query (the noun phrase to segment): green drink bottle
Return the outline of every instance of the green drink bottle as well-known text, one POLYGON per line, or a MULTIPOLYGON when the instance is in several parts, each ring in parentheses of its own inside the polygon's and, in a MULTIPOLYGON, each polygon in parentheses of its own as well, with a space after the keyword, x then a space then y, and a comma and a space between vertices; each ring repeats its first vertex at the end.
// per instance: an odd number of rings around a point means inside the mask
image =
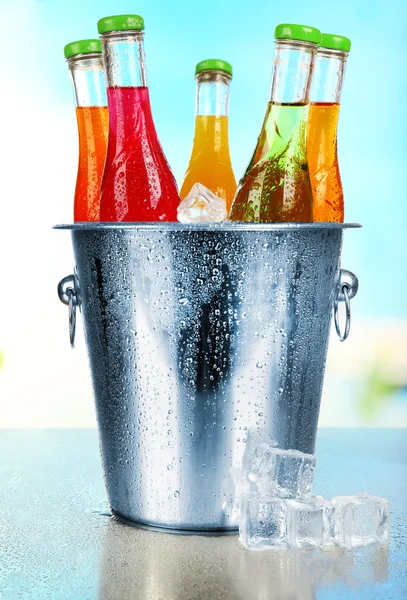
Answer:
POLYGON ((275 54, 270 99, 257 145, 250 163, 240 184, 230 212, 229 219, 235 221, 258 222, 312 222, 312 192, 307 160, 306 137, 308 110, 309 101, 308 96, 314 59, 321 36, 321 32, 315 28, 300 25, 282 24, 275 28, 275 54))

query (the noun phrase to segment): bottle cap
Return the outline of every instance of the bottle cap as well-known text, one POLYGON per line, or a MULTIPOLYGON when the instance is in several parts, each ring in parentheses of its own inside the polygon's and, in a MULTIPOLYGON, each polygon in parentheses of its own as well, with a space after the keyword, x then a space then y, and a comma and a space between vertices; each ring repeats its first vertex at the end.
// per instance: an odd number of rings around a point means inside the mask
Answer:
POLYGON ((81 40, 69 43, 64 48, 64 55, 66 59, 76 55, 82 54, 97 53, 102 53, 101 43, 99 39, 88 39, 86 40, 81 40))
POLYGON ((313 27, 296 24, 279 24, 275 29, 275 39, 282 39, 295 40, 309 42, 316 44, 320 44, 321 34, 319 29, 313 27))
POLYGON ((231 64, 225 61, 218 59, 207 59, 199 62, 196 66, 195 71, 195 75, 201 72, 209 70, 218 70, 223 71, 228 74, 232 77, 233 73, 231 64))
POLYGON ((320 46, 324 48, 349 52, 351 48, 351 40, 346 37, 334 34, 327 34, 323 33, 321 36, 320 46))
POLYGON ((99 34, 109 33, 115 31, 140 30, 145 30, 144 21, 143 17, 135 14, 127 14, 125 15, 109 16, 100 19, 97 24, 99 34))

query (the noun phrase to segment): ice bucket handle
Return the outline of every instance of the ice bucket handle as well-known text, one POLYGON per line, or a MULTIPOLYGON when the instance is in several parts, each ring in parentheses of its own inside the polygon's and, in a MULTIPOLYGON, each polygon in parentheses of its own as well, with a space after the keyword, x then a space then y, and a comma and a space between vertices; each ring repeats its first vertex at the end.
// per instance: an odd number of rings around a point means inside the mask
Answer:
POLYGON ((351 323, 351 313, 350 300, 357 294, 358 288, 358 278, 351 272, 347 270, 341 269, 339 275, 337 287, 337 292, 334 305, 334 316, 336 332, 341 342, 345 341, 349 335, 351 323), (345 302, 345 326, 344 333, 342 334, 339 321, 339 315, 338 306, 339 302, 345 302))
POLYGON ((71 347, 74 348, 75 343, 76 321, 76 307, 80 306, 78 289, 76 276, 73 274, 63 278, 58 285, 58 295, 61 302, 68 306, 69 322, 69 338, 71 347))

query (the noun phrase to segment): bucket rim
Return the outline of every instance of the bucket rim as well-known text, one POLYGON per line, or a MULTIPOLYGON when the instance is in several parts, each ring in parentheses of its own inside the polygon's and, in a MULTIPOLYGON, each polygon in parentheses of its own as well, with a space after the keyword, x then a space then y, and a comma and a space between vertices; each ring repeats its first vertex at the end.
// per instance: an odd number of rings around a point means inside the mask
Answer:
POLYGON ((361 228, 362 224, 354 223, 313 222, 301 223, 256 223, 234 222, 227 222, 209 223, 201 223, 185 224, 177 222, 80 222, 69 224, 58 224, 53 226, 53 229, 60 230, 83 231, 127 230, 136 231, 140 230, 161 231, 272 231, 325 230, 350 229, 361 228))

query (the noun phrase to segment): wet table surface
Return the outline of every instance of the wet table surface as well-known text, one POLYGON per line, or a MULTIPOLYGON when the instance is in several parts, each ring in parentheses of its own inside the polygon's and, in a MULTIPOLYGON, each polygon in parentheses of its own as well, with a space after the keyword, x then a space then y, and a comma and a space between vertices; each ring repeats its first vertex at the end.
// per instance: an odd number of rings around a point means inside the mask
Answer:
POLYGON ((314 491, 327 497, 365 491, 389 498, 391 505, 391 532, 389 546, 372 546, 348 552, 338 548, 294 551, 248 552, 241 547, 236 536, 213 537, 176 535, 138 529, 113 521, 107 509, 96 432, 91 430, 0 431, 0 600, 24 598, 62 600, 126 600, 243 599, 247 600, 402 599, 407 598, 407 430, 320 429, 317 448, 317 474, 314 491))

